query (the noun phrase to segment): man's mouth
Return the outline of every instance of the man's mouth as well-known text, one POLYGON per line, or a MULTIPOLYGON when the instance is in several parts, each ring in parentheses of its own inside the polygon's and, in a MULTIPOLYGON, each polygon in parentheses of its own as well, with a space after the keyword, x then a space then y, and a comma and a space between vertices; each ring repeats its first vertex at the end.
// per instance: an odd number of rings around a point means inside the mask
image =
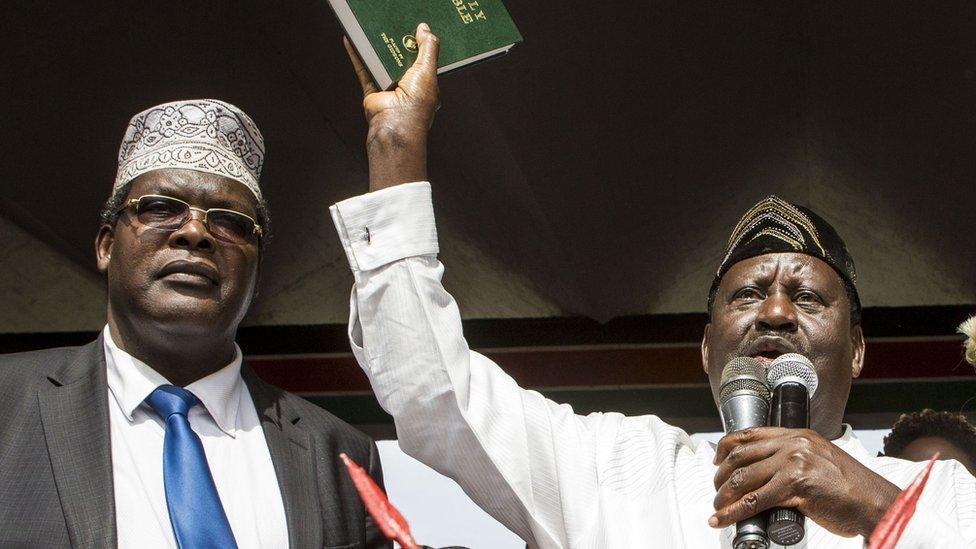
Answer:
POLYGON ((219 282, 220 277, 217 269, 208 263, 202 261, 176 260, 165 265, 159 272, 159 278, 182 283, 205 286, 216 286, 219 282))
POLYGON ((750 345, 745 355, 755 359, 766 368, 777 358, 783 354, 796 352, 795 346, 786 340, 778 337, 763 336, 750 345))

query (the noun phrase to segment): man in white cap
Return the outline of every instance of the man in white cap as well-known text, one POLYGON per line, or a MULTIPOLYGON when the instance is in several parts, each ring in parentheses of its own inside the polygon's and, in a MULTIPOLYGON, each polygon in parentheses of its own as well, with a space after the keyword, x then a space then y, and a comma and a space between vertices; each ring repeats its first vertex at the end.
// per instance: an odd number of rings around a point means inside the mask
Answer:
POLYGON ((107 324, 95 341, 85 346, 0 356, 0 547, 387 547, 337 458, 342 451, 364 465, 379 483, 383 482, 376 447, 370 439, 318 407, 261 381, 246 367, 234 336, 254 294, 270 218, 258 184, 264 157, 264 140, 252 120, 238 108, 218 100, 176 101, 148 109, 131 119, 120 149, 117 175, 96 240, 96 263, 108 282, 107 324))

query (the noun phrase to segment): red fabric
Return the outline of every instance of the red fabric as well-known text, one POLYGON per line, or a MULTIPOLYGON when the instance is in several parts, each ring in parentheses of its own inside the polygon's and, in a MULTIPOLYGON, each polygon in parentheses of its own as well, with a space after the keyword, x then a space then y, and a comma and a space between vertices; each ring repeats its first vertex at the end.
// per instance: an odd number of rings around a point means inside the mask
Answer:
POLYGON ((341 452, 340 457, 344 462, 358 492, 367 510, 385 536, 390 539, 398 542, 403 549, 419 549, 409 530, 407 522, 365 470, 345 454, 341 452))
POLYGON ((902 491, 886 512, 870 536, 868 545, 870 549, 893 549, 914 513, 916 509, 917 502, 928 479, 931 470, 940 453, 936 452, 925 467, 906 489, 902 491))

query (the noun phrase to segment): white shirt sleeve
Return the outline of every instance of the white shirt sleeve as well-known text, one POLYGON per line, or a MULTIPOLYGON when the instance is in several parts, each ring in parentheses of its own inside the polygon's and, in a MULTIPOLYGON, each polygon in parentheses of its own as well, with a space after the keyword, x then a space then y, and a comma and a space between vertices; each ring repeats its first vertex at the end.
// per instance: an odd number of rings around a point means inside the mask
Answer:
POLYGON ((976 481, 958 461, 939 462, 933 470, 928 482, 921 495, 915 512, 902 534, 897 545, 897 549, 959 549, 976 547, 976 481))
POLYGON ((526 540, 541 548, 566 547, 568 539, 578 539, 597 519, 598 486, 596 453, 602 439, 611 445, 620 418, 618 414, 575 415, 570 406, 553 403, 536 392, 522 389, 490 359, 467 348, 457 304, 440 284, 444 269, 435 256, 438 250, 429 183, 423 182, 397 186, 341 202, 330 209, 355 277, 350 306, 349 335, 354 354, 366 372, 381 406, 394 417, 400 446, 407 453, 457 481, 478 505, 526 540))

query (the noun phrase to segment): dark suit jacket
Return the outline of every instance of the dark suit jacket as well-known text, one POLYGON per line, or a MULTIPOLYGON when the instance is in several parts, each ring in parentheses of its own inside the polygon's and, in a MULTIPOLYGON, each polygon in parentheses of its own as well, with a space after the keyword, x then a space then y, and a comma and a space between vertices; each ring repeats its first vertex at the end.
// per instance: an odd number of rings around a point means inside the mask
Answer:
MULTIPOLYGON (((108 391, 102 337, 87 345, 0 356, 0 547, 116 547, 117 539, 109 424, 108 391)), ((296 396, 264 383, 245 366, 243 375, 263 426, 284 503, 291 548, 357 548, 390 547, 370 519, 337 455, 342 451, 364 466, 381 485, 382 474, 375 444, 366 436, 320 408, 296 396)))

